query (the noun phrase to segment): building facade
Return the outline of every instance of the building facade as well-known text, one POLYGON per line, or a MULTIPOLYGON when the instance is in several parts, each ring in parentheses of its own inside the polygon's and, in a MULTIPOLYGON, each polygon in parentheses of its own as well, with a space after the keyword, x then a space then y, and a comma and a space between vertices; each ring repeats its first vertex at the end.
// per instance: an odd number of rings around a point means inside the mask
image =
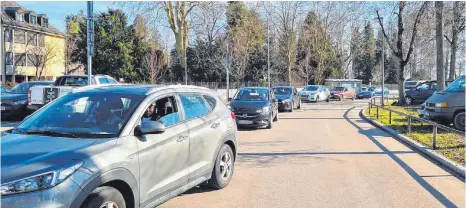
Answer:
POLYGON ((35 79, 42 79, 53 80, 58 76, 65 74, 65 65, 66 35, 48 23, 48 18, 46 14, 37 14, 33 11, 27 10, 16 2, 8 1, 1 1, 1 12, 2 28, 4 31, 3 49, 4 59, 4 70, 0 70, 0 74, 3 74, 5 69, 7 81, 11 81, 20 82, 35 79))

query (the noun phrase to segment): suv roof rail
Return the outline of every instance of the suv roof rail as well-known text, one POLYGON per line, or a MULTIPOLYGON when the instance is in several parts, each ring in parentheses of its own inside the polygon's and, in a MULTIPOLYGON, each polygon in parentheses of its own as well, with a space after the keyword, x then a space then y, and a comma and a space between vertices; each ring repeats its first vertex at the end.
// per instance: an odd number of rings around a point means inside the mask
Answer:
POLYGON ((146 96, 147 95, 151 94, 163 88, 168 89, 194 89, 210 91, 210 92, 214 91, 216 91, 209 88, 197 86, 191 85, 161 85, 161 87, 155 87, 146 92, 146 96))

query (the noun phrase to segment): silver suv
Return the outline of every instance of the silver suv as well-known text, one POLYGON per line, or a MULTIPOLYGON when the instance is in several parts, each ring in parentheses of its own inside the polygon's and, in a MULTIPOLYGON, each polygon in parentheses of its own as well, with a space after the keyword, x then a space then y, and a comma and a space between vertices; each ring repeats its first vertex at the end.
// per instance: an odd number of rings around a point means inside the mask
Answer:
POLYGON ((28 117, 15 128, 1 138, 1 207, 117 207, 121 208, 146 207, 153 207, 199 184, 207 185, 217 189, 225 188, 232 178, 237 149, 235 116, 222 102, 215 92, 205 88, 190 86, 162 86, 111 85, 86 88, 59 98, 28 117))

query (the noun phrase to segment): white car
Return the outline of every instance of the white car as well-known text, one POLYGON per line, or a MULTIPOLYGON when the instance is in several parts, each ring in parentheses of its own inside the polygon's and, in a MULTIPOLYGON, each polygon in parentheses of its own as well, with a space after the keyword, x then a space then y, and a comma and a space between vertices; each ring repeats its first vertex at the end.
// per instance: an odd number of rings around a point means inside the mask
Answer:
POLYGON ((303 100, 313 102, 326 101, 328 102, 330 98, 330 93, 327 87, 326 86, 318 85, 308 85, 310 86, 306 86, 303 90, 299 92, 299 94, 302 99, 303 100))
MULTIPOLYGON (((65 76, 58 77, 52 86, 35 86, 30 88, 28 92, 28 102, 27 109, 34 111, 40 108, 46 104, 57 98, 65 95, 69 93, 73 92, 74 89, 85 86, 88 86, 88 79, 87 75, 63 75, 65 76)), ((113 78, 107 75, 92 75, 91 85, 97 85, 118 84, 118 82, 113 78)))

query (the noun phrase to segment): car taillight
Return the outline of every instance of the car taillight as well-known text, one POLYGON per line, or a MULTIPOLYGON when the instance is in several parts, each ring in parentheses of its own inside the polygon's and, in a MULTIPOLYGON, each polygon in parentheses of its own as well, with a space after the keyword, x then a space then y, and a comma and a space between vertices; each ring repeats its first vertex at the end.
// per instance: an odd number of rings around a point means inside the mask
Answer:
POLYGON ((31 101, 31 91, 29 88, 28 93, 28 102, 30 105, 31 101))
POLYGON ((234 112, 231 112, 231 115, 232 119, 236 119, 236 116, 234 112))

